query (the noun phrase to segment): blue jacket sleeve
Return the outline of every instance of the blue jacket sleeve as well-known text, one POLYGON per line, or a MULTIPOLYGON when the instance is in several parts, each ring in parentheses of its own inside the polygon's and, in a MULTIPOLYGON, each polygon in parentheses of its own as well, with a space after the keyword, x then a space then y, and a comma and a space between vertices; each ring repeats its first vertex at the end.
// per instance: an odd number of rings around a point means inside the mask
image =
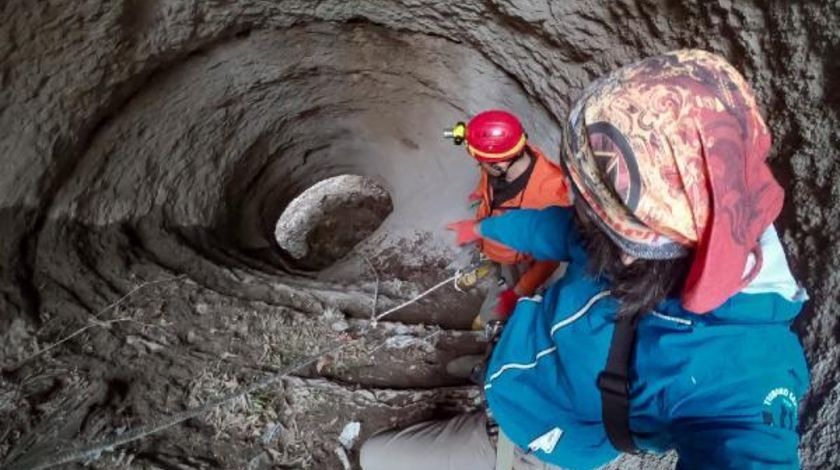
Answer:
POLYGON ((519 252, 528 254, 538 260, 569 261, 568 241, 573 222, 573 209, 564 207, 551 207, 541 210, 522 209, 509 211, 502 215, 481 220, 480 231, 482 236, 507 246, 519 252))

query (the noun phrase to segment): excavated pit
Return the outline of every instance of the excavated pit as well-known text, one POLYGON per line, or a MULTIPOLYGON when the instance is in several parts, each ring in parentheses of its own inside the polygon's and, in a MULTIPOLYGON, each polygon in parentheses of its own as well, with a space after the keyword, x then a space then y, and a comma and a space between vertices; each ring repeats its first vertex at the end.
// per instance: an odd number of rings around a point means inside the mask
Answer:
MULTIPOLYGON (((0 30, 0 280, 0 463, 47 461, 57 447, 95 441, 120 429, 147 424, 236 388, 353 336, 368 326, 372 314, 398 305, 452 274, 457 254, 443 225, 471 214, 466 199, 478 175, 465 153, 440 137, 442 129, 488 106, 508 108, 522 117, 532 142, 554 156, 565 111, 580 89, 595 76, 641 57, 680 47, 702 47, 725 55, 754 86, 776 139, 770 164, 787 192, 785 211, 777 224, 796 273, 813 297, 798 324, 814 378, 800 421, 803 466, 823 469, 837 464, 840 396, 840 326, 836 312, 840 282, 840 122, 840 70, 831 54, 840 48, 839 5, 674 1, 665 3, 625 0, 598 6, 588 2, 475 1, 452 4, 432 2, 217 2, 125 0, 39 3, 14 0, 3 3, 0 30), (341 174, 361 179, 316 194, 307 191, 341 174), (86 326, 86 331, 36 356, 32 355, 86 326), (307 216, 284 226, 286 208, 307 216)), ((383 426, 401 424, 476 406, 479 392, 443 372, 447 359, 484 350, 481 338, 466 330, 481 298, 479 292, 461 293, 448 286, 385 319, 371 334, 338 354, 329 355, 266 390, 110 452, 89 457, 92 468, 232 468, 343 468, 336 438, 349 421, 362 422, 361 439, 383 426)), ((614 468, 672 468, 673 456, 622 459, 614 468)))
POLYGON ((318 182, 295 197, 285 208, 277 221, 274 232, 278 246, 295 259, 297 263, 313 270, 326 269, 346 255, 357 245, 373 233, 393 210, 393 204, 387 189, 373 179, 357 175, 338 175, 318 182))

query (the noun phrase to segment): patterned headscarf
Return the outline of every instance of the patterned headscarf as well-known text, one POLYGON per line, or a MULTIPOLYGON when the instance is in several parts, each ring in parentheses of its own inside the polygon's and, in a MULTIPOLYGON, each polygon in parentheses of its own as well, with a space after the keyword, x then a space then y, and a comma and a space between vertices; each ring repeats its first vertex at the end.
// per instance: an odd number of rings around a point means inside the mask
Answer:
POLYGON ((765 162, 772 140, 759 112, 752 92, 742 76, 721 57, 701 50, 681 50, 643 60, 615 71, 588 86, 571 111, 565 131, 563 161, 577 191, 601 228, 628 254, 645 259, 674 259, 694 250, 694 257, 682 297, 684 308, 702 314, 719 306, 745 285, 760 268, 759 236, 780 213, 784 194, 765 162), (745 262, 752 251, 758 261, 751 273, 744 277, 745 262))

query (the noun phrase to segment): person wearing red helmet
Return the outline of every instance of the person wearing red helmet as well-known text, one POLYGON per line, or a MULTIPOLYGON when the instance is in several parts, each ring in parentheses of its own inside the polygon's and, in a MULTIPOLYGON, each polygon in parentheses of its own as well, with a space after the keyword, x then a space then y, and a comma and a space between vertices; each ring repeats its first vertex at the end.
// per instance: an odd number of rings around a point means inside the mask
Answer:
POLYGON ((480 167, 480 180, 469 200, 479 202, 475 219, 461 221, 450 224, 448 228, 456 232, 457 243, 461 245, 476 242, 481 252, 492 261, 500 264, 505 287, 490 294, 474 324, 476 328, 490 321, 504 321, 511 313, 520 297, 532 295, 556 270, 558 263, 551 261, 537 261, 495 241, 473 237, 473 226, 483 218, 500 215, 512 209, 540 209, 552 206, 569 206, 571 202, 568 182, 562 169, 550 160, 536 147, 528 143, 526 134, 519 119, 511 113, 503 110, 487 110, 476 115, 466 125, 458 123, 452 133, 456 143, 465 143, 468 154, 478 162, 480 167))

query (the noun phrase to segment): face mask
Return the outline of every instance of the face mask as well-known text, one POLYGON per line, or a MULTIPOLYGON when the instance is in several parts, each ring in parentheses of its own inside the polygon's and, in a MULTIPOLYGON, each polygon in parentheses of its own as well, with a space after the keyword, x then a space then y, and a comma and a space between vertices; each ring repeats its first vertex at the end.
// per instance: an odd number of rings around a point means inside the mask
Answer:
POLYGON ((498 172, 498 176, 497 177, 501 178, 505 177, 507 173, 510 166, 509 165, 503 168, 498 166, 494 164, 495 165, 492 165, 493 169, 498 172))

